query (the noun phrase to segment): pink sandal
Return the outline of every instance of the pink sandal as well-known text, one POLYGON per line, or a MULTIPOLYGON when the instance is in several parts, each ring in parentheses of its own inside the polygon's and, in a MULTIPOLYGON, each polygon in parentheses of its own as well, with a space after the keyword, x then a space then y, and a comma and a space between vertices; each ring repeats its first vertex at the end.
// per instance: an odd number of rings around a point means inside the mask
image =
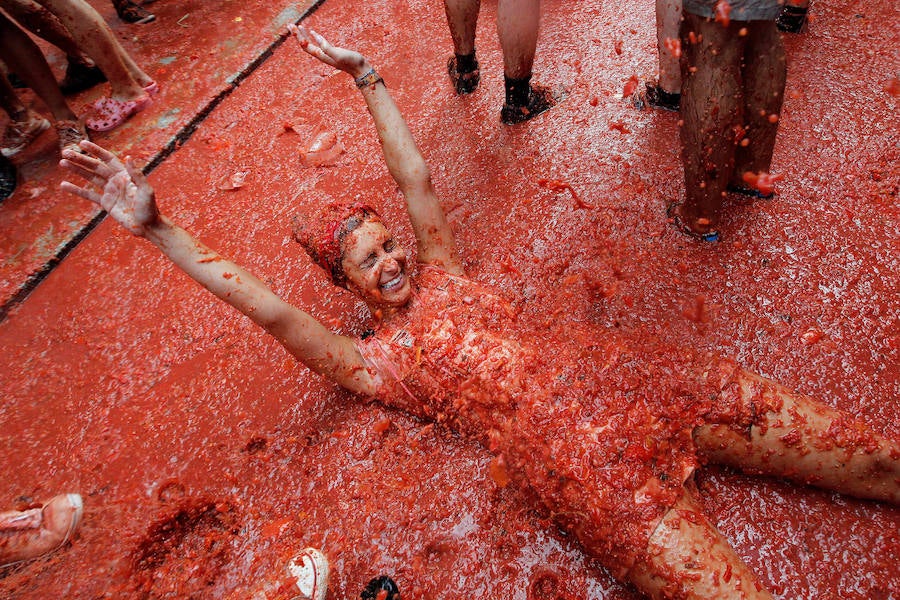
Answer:
POLYGON ((155 95, 160 91, 160 87, 156 81, 151 81, 146 85, 142 87, 151 97, 155 95))
POLYGON ((122 101, 107 97, 99 99, 91 105, 91 111, 85 120, 86 128, 96 131, 108 131, 120 125, 133 115, 153 104, 149 93, 137 99, 128 101, 122 101))

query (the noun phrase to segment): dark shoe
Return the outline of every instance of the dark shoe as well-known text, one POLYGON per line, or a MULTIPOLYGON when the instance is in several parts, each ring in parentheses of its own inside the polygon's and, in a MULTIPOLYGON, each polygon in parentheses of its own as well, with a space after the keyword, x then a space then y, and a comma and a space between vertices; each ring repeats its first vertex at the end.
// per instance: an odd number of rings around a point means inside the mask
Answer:
POLYGON ((84 123, 79 120, 60 120, 53 124, 58 134, 60 151, 62 155, 66 150, 70 150, 74 152, 83 153, 79 145, 81 141, 89 140, 84 123))
POLYGON ((643 93, 637 92, 632 98, 633 105, 640 111, 647 105, 660 109, 675 112, 679 112, 681 94, 677 92, 672 93, 664 91, 658 84, 647 82, 643 93))
POLYGON ((130 0, 111 0, 120 19, 125 22, 135 24, 144 24, 149 23, 155 20, 155 15, 130 0))
POLYGON ((501 113, 501 120, 504 124, 511 125, 520 123, 529 120, 553 107, 564 98, 564 93, 560 91, 555 93, 549 88, 544 86, 532 86, 529 93, 529 100, 527 105, 521 106, 506 104, 503 107, 501 113))
POLYGON ((674 210, 680 205, 675 202, 671 202, 667 207, 666 214, 667 218, 680 232, 700 241, 707 242, 719 242, 719 234, 716 230, 711 230, 704 233, 698 232, 691 229, 682 221, 680 216, 674 210))
POLYGON ((785 5, 776 20, 776 26, 780 31, 790 33, 801 33, 806 27, 808 8, 789 5, 785 5))
POLYGON ((380 576, 371 580, 362 592, 360 596, 361 600, 401 600, 399 589, 395 582, 389 576, 380 576), (379 596, 380 592, 386 592, 386 594, 379 596))
POLYGON ((757 199, 770 199, 774 196, 774 192, 768 194, 764 194, 760 191, 756 189, 742 185, 729 184, 726 188, 726 191, 757 199))
POLYGON ((28 84, 23 81, 16 73, 10 72, 6 75, 9 84, 15 89, 24 89, 28 88, 28 84))
POLYGON ((5 157, 0 154, 0 202, 12 195, 16 188, 17 182, 17 172, 14 164, 5 157))
POLYGON ((457 69, 457 58, 454 56, 448 60, 448 72, 457 94, 462 95, 474 92, 478 86, 480 81, 480 71, 476 60, 476 69, 461 74, 457 69))
POLYGON ((96 66, 88 66, 80 63, 69 61, 64 78, 59 85, 60 89, 64 95, 74 94, 91 88, 98 84, 106 81, 107 79, 104 73, 96 66))

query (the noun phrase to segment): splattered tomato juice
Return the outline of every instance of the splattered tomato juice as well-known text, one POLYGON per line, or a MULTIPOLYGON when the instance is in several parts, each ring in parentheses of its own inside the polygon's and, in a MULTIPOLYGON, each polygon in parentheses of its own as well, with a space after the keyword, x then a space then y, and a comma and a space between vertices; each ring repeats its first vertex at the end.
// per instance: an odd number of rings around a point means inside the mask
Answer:
MULTIPOLYGON (((332 597, 353 597, 377 573, 391 574, 411 598, 457 598, 461 589, 478 598, 634 598, 500 476, 487 450, 443 428, 355 398, 308 372, 248 321, 214 300, 141 242, 105 221, 0 325, 3 453, 2 498, 14 505, 72 490, 85 495, 85 522, 71 545, 51 556, 6 572, 0 581, 0 595, 16 597, 246 597, 254 585, 281 583, 285 560, 307 545, 321 547, 332 560, 332 597)), ((666 200, 681 194, 676 115, 637 111, 618 97, 626 81, 654 73, 652 8, 545 5, 535 80, 566 85, 569 98, 526 126, 507 128, 498 124, 503 92, 493 5, 485 5, 477 41, 483 81, 476 95, 456 98, 444 76, 450 46, 440 6, 382 2, 324 3, 310 24, 339 44, 354 44, 372 59, 392 90, 427 160, 471 277, 520 300, 520 322, 547 353, 576 325, 627 337, 635 345, 652 340, 730 355, 748 368, 855 414, 879 432, 896 437, 898 340, 896 222, 897 150, 887 137, 897 101, 887 90, 893 66, 877 44, 888 45, 889 2, 857 8, 824 6, 808 37, 787 40, 790 75, 773 171, 783 176, 770 203, 728 199, 719 245, 703 246, 678 234, 664 218, 666 200)), ((164 212, 342 334, 359 335, 370 325, 364 308, 346 293, 336 292, 289 238, 291 216, 325 197, 356 198, 374 203, 409 251, 415 246, 361 99, 351 83, 285 44, 245 81, 151 177, 164 212), (301 155, 324 129, 345 149, 329 166, 302 164, 301 155)), ((900 517, 896 508, 709 467, 699 470, 696 481, 715 523, 766 585, 782 598, 887 598, 898 589, 897 549, 900 517)))

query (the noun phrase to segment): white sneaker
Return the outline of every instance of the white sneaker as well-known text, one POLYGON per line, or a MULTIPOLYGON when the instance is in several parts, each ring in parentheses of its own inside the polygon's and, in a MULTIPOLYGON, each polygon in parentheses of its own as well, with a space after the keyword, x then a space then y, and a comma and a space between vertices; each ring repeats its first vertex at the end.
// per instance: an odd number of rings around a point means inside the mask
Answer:
POLYGON ((10 120, 0 142, 0 154, 8 158, 15 156, 23 150, 43 132, 50 127, 51 123, 33 110, 28 109, 25 118, 20 121, 10 120))
POLYGON ((83 511, 83 504, 81 496, 77 494, 64 494, 53 497, 40 508, 34 508, 24 511, 13 511, 0 513, 0 568, 5 567, 50 553, 59 548, 70 538, 80 522, 83 511))
POLYGON ((296 579, 296 585, 303 600, 325 600, 330 570, 328 561, 324 554, 315 548, 306 548, 287 563, 287 572, 296 579))

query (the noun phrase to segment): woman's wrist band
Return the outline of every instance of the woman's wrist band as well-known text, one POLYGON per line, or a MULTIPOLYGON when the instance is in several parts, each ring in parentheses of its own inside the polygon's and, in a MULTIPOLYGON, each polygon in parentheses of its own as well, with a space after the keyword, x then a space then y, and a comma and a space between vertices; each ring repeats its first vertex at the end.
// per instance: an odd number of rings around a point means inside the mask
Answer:
POLYGON ((384 81, 374 68, 372 68, 362 76, 354 79, 357 88, 361 89, 384 81))

